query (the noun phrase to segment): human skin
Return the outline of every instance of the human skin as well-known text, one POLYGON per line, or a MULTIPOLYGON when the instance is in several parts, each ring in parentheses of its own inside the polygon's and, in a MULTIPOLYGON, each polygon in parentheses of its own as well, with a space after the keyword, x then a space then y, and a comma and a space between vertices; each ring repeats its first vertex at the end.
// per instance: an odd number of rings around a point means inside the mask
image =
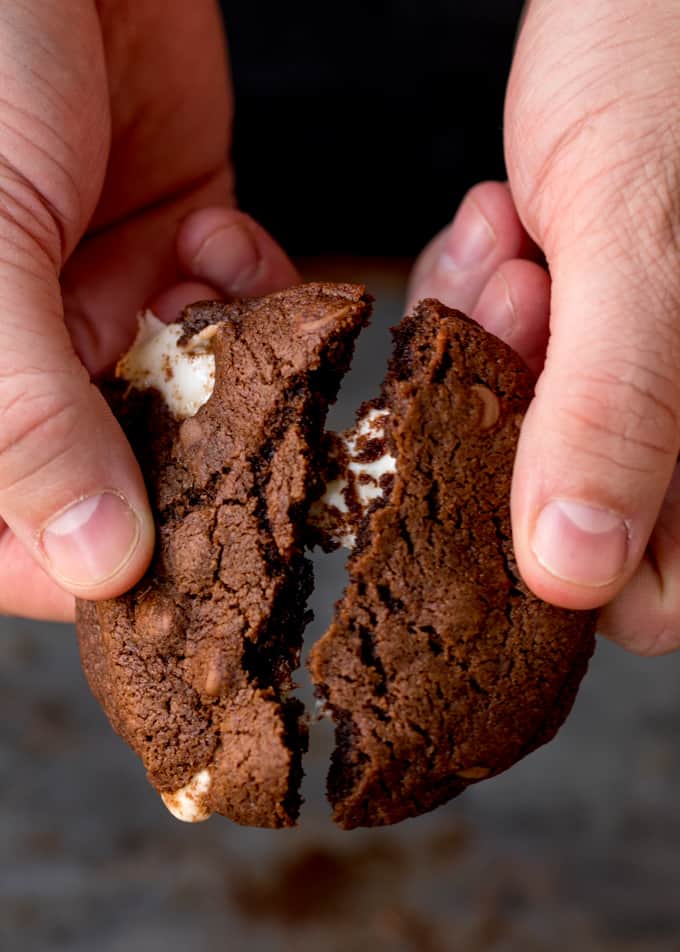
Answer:
MULTIPOLYGON (((516 348, 541 377, 522 431, 513 487, 514 539, 520 570, 537 595, 572 608, 602 607, 600 628, 627 647, 646 654, 674 650, 680 642, 680 481, 675 470, 680 442, 680 273, 677 134, 680 106, 680 17, 672 0, 536 0, 528 5, 508 87, 505 132, 509 184, 483 183, 471 191, 454 220, 426 249, 412 274, 411 298, 433 294, 470 313, 516 348), (541 516, 550 499, 559 504, 541 516)), ((0 539, 0 610, 46 617, 71 617, 72 594, 101 598, 122 592, 140 577, 151 553, 153 531, 139 472, 121 433, 87 376, 109 365, 135 330, 125 317, 150 300, 164 316, 200 293, 260 294, 295 280, 292 264, 264 232, 233 208, 233 178, 226 159, 231 102, 214 3, 170 3, 75 0, 41 0, 40 4, 5 3, 0 16, 0 266, 0 511, 7 525, 0 539), (65 506, 111 489, 101 507, 83 506, 46 538, 44 528, 65 506), (94 552, 64 543, 63 530, 82 522, 104 544, 94 552), (66 580, 54 552, 87 578, 66 580), (136 528, 136 546, 126 549, 121 524, 136 528), (137 514, 132 519, 116 508, 122 494, 137 514)))
POLYGON ((520 351, 540 375, 534 399, 523 426, 514 473, 512 500, 514 545, 522 575, 538 596, 570 608, 601 607, 600 630, 635 652, 654 654, 675 650, 680 644, 680 477, 677 466, 680 431, 680 11, 673 0, 535 0, 527 5, 507 91, 504 138, 510 187, 484 182, 469 193, 452 225, 441 233, 421 256, 411 280, 411 298, 432 294, 465 309, 520 351), (536 245, 545 255, 550 275, 536 262, 536 245))
POLYGON ((73 618, 74 594, 95 599, 119 595, 139 579, 151 556, 154 530, 141 475, 125 438, 89 377, 108 367, 134 336, 136 311, 149 302, 165 317, 187 302, 206 296, 265 293, 296 281, 296 271, 276 244, 250 219, 233 209, 233 174, 228 160, 232 105, 219 11, 213 1, 100 0, 6 0, 0 10, 0 508, 0 612, 58 619, 73 618))

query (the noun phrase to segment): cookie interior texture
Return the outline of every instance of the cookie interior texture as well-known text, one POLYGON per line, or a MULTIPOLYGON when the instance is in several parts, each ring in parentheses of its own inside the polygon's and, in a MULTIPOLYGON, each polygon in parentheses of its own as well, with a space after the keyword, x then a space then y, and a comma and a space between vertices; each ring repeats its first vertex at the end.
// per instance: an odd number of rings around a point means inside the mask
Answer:
POLYGON ((301 702, 288 697, 299 656, 312 582, 311 563, 303 556, 303 532, 308 500, 319 478, 319 453, 327 408, 349 363, 356 335, 369 316, 370 305, 362 287, 347 285, 307 285, 259 300, 230 304, 208 303, 191 306, 184 314, 185 340, 210 328, 210 348, 216 359, 213 393, 194 415, 178 420, 159 391, 112 385, 107 395, 130 440, 144 472, 157 523, 157 546, 151 567, 140 583, 126 596, 98 603, 78 602, 77 611, 82 660, 89 682, 113 725, 143 760, 149 779, 179 817, 196 820, 218 812, 239 823, 276 828, 293 824, 300 809, 301 759, 308 735, 301 702))
POLYGON ((356 462, 337 531, 355 546, 348 565, 350 579, 331 627, 309 656, 312 677, 338 729, 327 789, 337 823, 344 828, 388 824, 427 811, 458 794, 470 783, 499 772, 552 736, 570 708, 593 647, 594 616, 555 609, 533 597, 518 577, 510 540, 509 491, 519 425, 534 388, 530 373, 509 349, 458 313, 429 300, 395 330, 395 350, 381 396, 361 410, 359 427, 342 441, 323 433, 324 419, 370 307, 363 288, 349 285, 307 285, 256 301, 193 306, 184 314, 184 340, 209 335, 217 373, 212 397, 192 416, 177 420, 158 390, 109 389, 109 400, 127 433, 145 472, 158 526, 158 543, 151 569, 137 587, 119 599, 77 605, 81 653, 89 681, 114 726, 143 759, 151 781, 177 816, 200 820, 214 811, 246 825, 290 826, 298 815, 306 726, 301 704, 288 697, 299 656, 312 577, 302 549, 311 540, 332 545, 328 527, 305 528, 310 501, 323 495, 323 480, 351 449, 356 462))
POLYGON ((311 651, 309 666, 318 692, 336 722, 336 746, 327 783, 335 821, 344 828, 390 824, 432 809, 461 792, 469 784, 501 772, 555 733, 571 706, 594 645, 594 615, 555 608, 534 597, 519 577, 512 550, 509 506, 511 474, 521 420, 534 388, 530 373, 513 352, 470 320, 434 301, 425 301, 394 330, 394 353, 378 406, 383 409, 386 449, 396 460, 396 474, 362 520, 348 567, 350 580, 329 630, 311 651))

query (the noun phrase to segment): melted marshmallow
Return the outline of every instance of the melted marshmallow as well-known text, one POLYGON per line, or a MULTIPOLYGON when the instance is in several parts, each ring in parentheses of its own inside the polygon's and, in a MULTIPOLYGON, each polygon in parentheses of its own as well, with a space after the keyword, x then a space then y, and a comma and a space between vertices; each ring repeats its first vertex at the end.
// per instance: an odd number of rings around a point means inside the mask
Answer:
POLYGON ((367 441, 376 440, 384 440, 384 425, 390 410, 373 408, 357 423, 356 427, 345 435, 345 443, 349 461, 348 470, 355 475, 357 496, 364 509, 374 500, 384 494, 380 481, 384 475, 396 473, 396 459, 387 452, 376 460, 367 462, 361 460, 360 455, 367 441))
POLYGON ((215 326, 208 326, 180 346, 179 341, 185 331, 181 324, 164 324, 149 310, 139 315, 137 336, 130 349, 117 364, 116 376, 125 380, 136 389, 155 388, 161 393, 171 413, 179 419, 193 416, 208 400, 212 394, 215 382, 215 357, 209 350, 209 341, 215 330, 215 326))
POLYGON ((384 493, 382 477, 396 472, 396 459, 387 452, 375 460, 366 461, 361 458, 369 444, 374 441, 385 441, 384 426, 390 410, 371 408, 357 423, 354 428, 341 435, 340 439, 347 460, 346 473, 328 483, 322 497, 310 507, 310 521, 337 544, 350 549, 355 546, 357 523, 361 521, 369 506, 384 493), (353 506, 347 501, 352 500, 353 506))
POLYGON ((206 804, 206 798, 211 786, 211 775, 208 769, 204 768, 195 775, 185 786, 174 792, 161 794, 162 800, 171 814, 180 821, 192 823, 204 821, 210 817, 211 813, 206 804))

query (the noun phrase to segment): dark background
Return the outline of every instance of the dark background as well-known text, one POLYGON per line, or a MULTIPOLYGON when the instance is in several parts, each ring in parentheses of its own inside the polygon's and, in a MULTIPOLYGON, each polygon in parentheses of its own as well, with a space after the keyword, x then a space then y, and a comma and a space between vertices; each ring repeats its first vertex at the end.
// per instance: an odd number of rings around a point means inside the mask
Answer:
POLYGON ((335 6, 316 2, 284 3, 228 3, 222 0, 230 49, 236 97, 235 152, 239 204, 263 223, 292 255, 414 255, 452 215, 465 189, 483 178, 503 178, 502 115, 504 92, 522 0, 349 0, 335 6))
MULTIPOLYGON (((329 721, 312 722, 303 793, 306 801, 298 829, 277 832, 239 828, 217 817, 196 827, 174 822, 146 782, 142 765, 115 734, 83 681, 73 627, 0 617, 0 952, 483 952, 678 952, 680 945, 680 652, 664 658, 639 659, 601 640, 572 712, 556 739, 503 774, 473 787, 441 809, 390 828, 346 833, 333 829, 322 788, 333 740, 329 721)), ((311 4, 284 11, 241 2, 229 14, 238 98, 240 200, 296 254, 411 254, 450 216, 463 190, 486 175, 502 175, 500 108, 519 2, 450 3, 344 5, 333 24, 311 4)), ((377 392, 403 292, 393 258, 387 268, 354 257, 348 272, 356 280, 363 265, 372 267, 376 309, 328 422, 337 430, 349 424, 357 406, 377 392)), ((325 631, 346 580, 343 553, 314 554, 316 586, 310 604, 316 617, 304 635, 308 647, 325 631)), ((296 677, 308 703, 312 692, 303 666, 296 677)))

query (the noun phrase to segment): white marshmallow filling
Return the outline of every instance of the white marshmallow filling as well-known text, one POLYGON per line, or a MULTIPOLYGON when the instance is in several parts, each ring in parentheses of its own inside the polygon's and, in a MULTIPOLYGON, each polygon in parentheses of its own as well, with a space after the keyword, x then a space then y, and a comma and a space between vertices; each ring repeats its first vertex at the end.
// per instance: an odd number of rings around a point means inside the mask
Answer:
POLYGON ((327 483, 324 494, 310 506, 309 523, 329 542, 350 549, 355 548, 357 528, 375 501, 383 496, 385 489, 385 477, 396 473, 396 459, 385 448, 385 423, 390 413, 388 409, 372 407, 357 421, 355 427, 338 436, 339 449, 336 460, 341 474, 327 483), (374 456, 376 447, 383 450, 380 455, 374 456))
POLYGON ((178 343, 185 332, 181 324, 165 324, 148 310, 138 316, 138 333, 130 349, 116 365, 116 376, 128 382, 131 387, 141 390, 154 388, 161 393, 170 412, 179 420, 193 416, 209 399, 215 386, 215 357, 210 351, 210 339, 216 328, 215 324, 208 326, 183 343, 178 343))
POLYGON ((191 823, 204 821, 211 816, 211 811, 207 808, 206 800, 210 790, 212 777, 208 768, 204 768, 195 774, 188 783, 174 792, 161 794, 162 799, 169 812, 180 821, 191 823))
MULTIPOLYGON (((116 376, 126 381, 131 387, 141 390, 154 388, 161 394, 170 412, 179 420, 194 416, 211 397, 215 383, 215 358, 211 351, 210 341, 219 325, 209 325, 180 345, 185 330, 180 323, 165 324, 148 310, 139 315, 137 336, 128 352, 121 358, 116 367, 116 376)), ((390 410, 370 407, 353 428, 338 437, 342 460, 338 459, 340 475, 329 481, 323 494, 310 508, 309 522, 329 543, 351 549, 355 546, 357 528, 370 506, 384 493, 384 476, 396 473, 396 460, 388 451, 372 459, 371 448, 384 442, 384 427, 390 410)))

